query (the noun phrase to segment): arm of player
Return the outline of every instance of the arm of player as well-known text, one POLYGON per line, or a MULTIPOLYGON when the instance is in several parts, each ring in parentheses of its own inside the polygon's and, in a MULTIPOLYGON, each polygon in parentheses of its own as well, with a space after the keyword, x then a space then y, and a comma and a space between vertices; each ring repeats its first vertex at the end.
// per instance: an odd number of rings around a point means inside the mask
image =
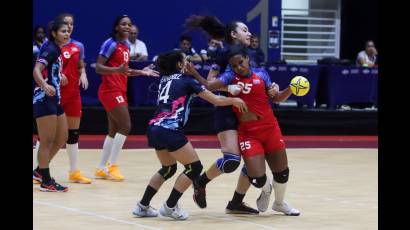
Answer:
POLYGON ((289 86, 287 88, 283 90, 278 92, 274 97, 271 97, 273 103, 277 103, 287 100, 292 94, 292 92, 289 86))
POLYGON ((159 77, 160 75, 158 71, 153 70, 153 68, 156 66, 153 64, 151 64, 145 67, 141 70, 131 69, 128 70, 128 75, 131 76, 150 76, 159 77))
POLYGON ((79 70, 80 74, 79 83, 77 84, 81 85, 84 90, 88 89, 88 85, 89 85, 86 73, 85 66, 86 65, 84 61, 85 60, 80 60, 79 64, 78 65, 79 70))
POLYGON ((105 57, 101 55, 99 55, 97 60, 96 67, 96 73, 102 75, 106 75, 116 73, 128 74, 128 65, 127 65, 124 63, 117 67, 110 67, 105 65, 108 59, 105 57))
POLYGON ((205 90, 198 94, 198 96, 207 101, 217 106, 225 106, 232 105, 238 108, 239 111, 243 113, 248 111, 248 109, 245 102, 242 99, 238 98, 231 97, 219 96, 214 94, 208 90, 205 89, 205 90))
POLYGON ((36 62, 33 72, 33 76, 35 81, 46 94, 46 95, 50 96, 54 96, 55 94, 55 88, 47 83, 43 77, 41 73, 46 66, 42 63, 38 62, 36 62))
POLYGON ((211 80, 207 80, 202 77, 195 68, 193 64, 190 62, 188 62, 185 68, 186 68, 185 73, 189 75, 191 75, 201 84, 205 86, 207 90, 213 91, 217 90, 223 87, 225 87, 225 84, 221 81, 215 78, 211 80))

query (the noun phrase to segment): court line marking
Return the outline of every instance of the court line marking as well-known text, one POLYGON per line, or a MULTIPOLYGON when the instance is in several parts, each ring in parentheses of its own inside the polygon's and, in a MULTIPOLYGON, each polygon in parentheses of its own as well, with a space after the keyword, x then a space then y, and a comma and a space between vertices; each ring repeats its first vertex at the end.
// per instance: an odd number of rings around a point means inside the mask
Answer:
POLYGON ((254 225, 264 228, 274 230, 278 230, 278 229, 271 226, 260 224, 255 223, 253 222, 241 220, 236 219, 227 217, 217 217, 209 215, 203 215, 204 217, 211 218, 219 219, 229 221, 233 221, 240 222, 252 225, 254 225))
POLYGON ((66 207, 66 206, 59 205, 47 202, 33 200, 33 203, 36 204, 44 205, 52 207, 59 208, 64 210, 73 212, 81 214, 109 220, 125 224, 134 225, 144 228, 148 229, 157 230, 162 230, 159 228, 157 228, 146 225, 140 224, 133 222, 117 219, 109 216, 103 215, 98 214, 93 212, 83 211, 79 209, 66 207))

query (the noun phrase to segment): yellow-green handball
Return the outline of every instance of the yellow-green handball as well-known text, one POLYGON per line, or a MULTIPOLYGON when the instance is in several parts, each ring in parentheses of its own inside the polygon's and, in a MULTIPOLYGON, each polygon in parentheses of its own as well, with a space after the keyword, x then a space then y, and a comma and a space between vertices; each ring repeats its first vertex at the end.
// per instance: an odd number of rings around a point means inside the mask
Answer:
POLYGON ((305 77, 301 76, 296 76, 291 80, 290 85, 290 86, 292 93, 296 96, 302 96, 306 95, 309 91, 310 87, 310 83, 309 82, 305 77))

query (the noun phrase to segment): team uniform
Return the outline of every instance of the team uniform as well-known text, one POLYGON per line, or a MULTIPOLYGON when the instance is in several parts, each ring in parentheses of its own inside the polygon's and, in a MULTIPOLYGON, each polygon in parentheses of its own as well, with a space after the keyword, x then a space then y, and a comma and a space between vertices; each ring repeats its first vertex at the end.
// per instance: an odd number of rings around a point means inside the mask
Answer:
MULTIPOLYGON (((128 77, 126 74, 118 73, 114 73, 106 75, 102 75, 102 81, 99 87, 98 94, 99 99, 107 112, 111 111, 113 109, 118 106, 127 106, 128 102, 126 94, 127 88, 127 83, 128 77)), ((113 39, 114 38, 110 38, 105 41, 101 47, 99 54, 107 59, 106 66, 111 67, 118 67, 122 64, 128 67, 130 53, 129 52, 129 43, 127 39, 125 42, 118 42, 113 39)))
POLYGON ((54 96, 47 96, 44 91, 37 85, 34 90, 33 101, 33 116, 35 119, 39 117, 50 115, 55 115, 59 116, 64 113, 63 109, 61 106, 60 76, 62 61, 60 56, 61 52, 59 47, 53 42, 48 42, 41 47, 37 60, 37 61, 45 65, 47 71, 43 71, 43 76, 46 80, 48 84, 54 87, 56 92, 54 96))
MULTIPOLYGON (((226 85, 233 84, 240 84, 243 88, 242 92, 238 95, 247 105, 249 110, 257 115, 259 119, 254 121, 245 121, 239 122, 238 133, 238 141, 240 145, 241 154, 245 157, 250 157, 259 154, 271 153, 274 151, 285 149, 285 145, 281 131, 277 120, 273 112, 269 101, 269 97, 266 92, 271 85, 272 84, 269 76, 265 70, 260 68, 251 68, 251 76, 242 76, 238 75, 232 71, 228 71, 221 75, 219 79, 226 85)), ((232 108, 238 120, 241 114, 236 108, 232 108)))
MULTIPOLYGON (((215 111, 214 120, 215 120, 214 127, 217 133, 229 130, 237 130, 238 125, 238 121, 232 109, 232 106, 217 106, 215 111)), ((224 48, 216 50, 216 57, 214 62, 211 67, 214 70, 219 71, 219 78, 222 73, 232 71, 228 61, 227 54, 229 50, 229 46, 224 46, 224 48)), ((219 94, 225 96, 229 96, 229 92, 220 91, 219 94)))
POLYGON ((200 85, 198 81, 189 76, 177 74, 166 76, 162 76, 159 87, 158 102, 158 107, 153 119, 150 120, 149 123, 147 135, 148 139, 148 145, 158 150, 162 150, 165 149, 171 152, 183 147, 188 141, 183 132, 183 126, 186 124, 190 110, 190 106, 193 96, 205 90, 204 86, 200 85))
POLYGON ((61 87, 61 104, 67 116, 77 117, 81 117, 81 110, 82 106, 80 93, 79 82, 80 73, 78 68, 79 62, 85 58, 84 53, 84 48, 83 44, 72 39, 68 43, 61 48, 61 56, 63 64, 62 73, 67 77, 68 83, 61 87))

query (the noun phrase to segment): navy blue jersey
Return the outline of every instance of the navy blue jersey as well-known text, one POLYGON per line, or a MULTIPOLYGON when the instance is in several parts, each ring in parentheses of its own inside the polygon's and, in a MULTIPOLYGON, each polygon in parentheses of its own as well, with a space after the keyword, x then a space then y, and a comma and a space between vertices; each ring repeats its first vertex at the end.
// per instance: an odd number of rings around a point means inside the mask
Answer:
POLYGON ((189 76, 180 74, 174 74, 167 76, 162 76, 159 86, 157 103, 158 107, 156 112, 154 118, 150 120, 149 125, 161 126, 161 127, 174 130, 179 130, 186 124, 190 110, 191 101, 193 96, 204 91, 205 87, 201 85, 198 81, 189 76))
MULTIPOLYGON (((56 91, 55 97, 60 104, 61 93, 60 95, 60 69, 62 65, 62 61, 60 56, 61 52, 59 47, 53 42, 48 41, 43 44, 41 48, 38 56, 37 61, 45 65, 47 70, 47 76, 43 76, 48 84, 53 86, 56 91)), ((44 99, 46 95, 44 91, 39 87, 34 88, 33 104, 44 99)), ((44 75, 44 70, 43 73, 44 75)))

